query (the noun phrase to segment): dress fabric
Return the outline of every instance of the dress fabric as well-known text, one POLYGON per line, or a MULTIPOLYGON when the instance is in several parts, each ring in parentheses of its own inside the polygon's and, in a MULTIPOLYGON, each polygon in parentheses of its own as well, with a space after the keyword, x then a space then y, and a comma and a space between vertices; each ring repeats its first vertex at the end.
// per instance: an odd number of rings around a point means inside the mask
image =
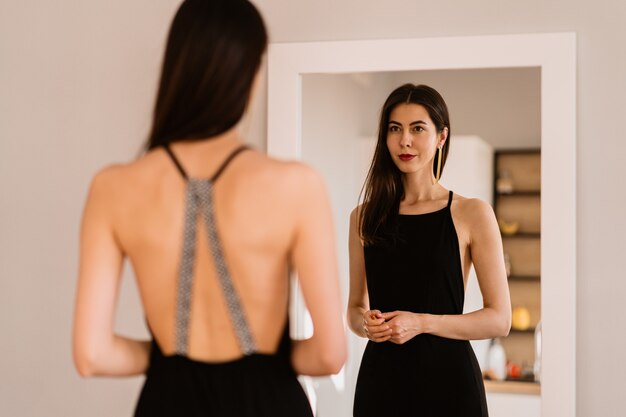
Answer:
POLYGON ((175 354, 165 355, 153 336, 149 367, 144 384, 134 413, 135 417, 153 416, 200 417, 294 416, 313 417, 310 404, 290 363, 291 344, 288 321, 285 326, 278 349, 274 354, 257 353, 255 343, 225 262, 213 214, 212 186, 233 158, 246 148, 242 146, 233 152, 210 179, 190 179, 169 147, 165 146, 166 151, 187 183, 184 238, 178 279, 175 330, 175 354), (189 325, 193 283, 193 272, 198 216, 202 217, 212 256, 215 262, 217 275, 242 354, 240 358, 225 362, 210 362, 198 361, 187 357, 189 325))
MULTIPOLYGON (((400 346, 389 341, 380 343, 369 341, 363 355, 355 390, 354 417, 384 416, 422 417, 487 417, 488 413, 483 382, 479 365, 469 341, 450 339, 428 334, 420 334, 400 346)), ((398 215, 399 240, 393 245, 369 245, 364 248, 365 265, 370 307, 384 312, 403 311, 421 313, 457 315, 463 313, 464 287, 458 240, 450 210, 453 195, 451 190, 447 206, 441 210, 419 215, 398 215)))

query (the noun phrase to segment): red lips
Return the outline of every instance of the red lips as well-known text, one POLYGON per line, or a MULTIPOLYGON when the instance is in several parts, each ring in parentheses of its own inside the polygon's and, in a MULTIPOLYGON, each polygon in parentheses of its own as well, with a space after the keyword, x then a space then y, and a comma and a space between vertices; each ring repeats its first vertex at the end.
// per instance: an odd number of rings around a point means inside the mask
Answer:
POLYGON ((399 154, 399 159, 403 161, 408 161, 412 160, 415 156, 416 155, 406 154, 401 154, 400 156, 399 154))

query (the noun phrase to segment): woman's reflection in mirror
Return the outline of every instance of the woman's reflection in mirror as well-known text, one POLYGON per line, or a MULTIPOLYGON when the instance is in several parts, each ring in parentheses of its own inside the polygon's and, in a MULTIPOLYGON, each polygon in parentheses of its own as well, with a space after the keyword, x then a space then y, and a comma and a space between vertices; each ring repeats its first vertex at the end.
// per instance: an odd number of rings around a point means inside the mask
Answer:
POLYGON ((481 372, 469 340, 494 338, 507 335, 510 329, 511 309, 500 234, 493 210, 488 203, 474 198, 463 197, 443 187, 440 182, 452 141, 450 121, 446 103, 439 93, 429 86, 406 84, 397 88, 389 95, 382 108, 375 151, 362 193, 362 203, 351 213, 349 239, 350 267, 350 291, 347 314, 350 328, 356 335, 369 339, 363 355, 355 392, 354 417, 393 416, 484 417, 488 414, 481 372), (483 309, 463 315, 465 285, 472 263, 475 269, 484 302, 483 309))

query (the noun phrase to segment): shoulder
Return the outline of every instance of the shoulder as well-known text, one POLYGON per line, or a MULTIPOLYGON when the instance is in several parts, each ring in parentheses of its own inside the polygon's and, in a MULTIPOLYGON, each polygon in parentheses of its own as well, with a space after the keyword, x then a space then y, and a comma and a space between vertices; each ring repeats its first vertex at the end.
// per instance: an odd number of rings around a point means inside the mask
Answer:
POLYGON ((299 211, 306 206, 322 204, 328 199, 324 178, 320 173, 308 164, 298 161, 276 159, 265 155, 257 151, 247 153, 247 164, 242 160, 240 174, 237 180, 244 188, 247 194, 266 201, 273 201, 273 204, 280 204, 285 209, 299 211))
POLYGON ((147 170, 147 161, 155 156, 150 154, 141 157, 131 162, 111 164, 100 169, 95 173, 91 180, 88 196, 89 200, 97 200, 103 205, 109 207, 122 202, 127 203, 134 197, 138 195, 137 190, 145 189, 150 179, 153 175, 155 170, 147 170))
POLYGON ((491 205, 485 201, 481 199, 477 198, 469 198, 459 195, 455 194, 453 201, 453 207, 456 207, 457 211, 467 216, 479 217, 488 216, 493 214, 493 209, 491 205))
POLYGON ((463 226, 469 230, 482 227, 495 221, 495 215, 492 206, 485 201, 477 198, 468 198, 455 194, 452 205, 452 211, 454 216, 463 226))
POLYGON ((351 211, 350 216, 350 222, 357 222, 358 219, 362 212, 363 208, 363 204, 360 204, 357 206, 351 211))
POLYGON ((266 157, 260 173, 265 175, 284 192, 294 196, 300 196, 305 198, 313 194, 324 193, 326 188, 324 180, 321 174, 308 164, 299 161, 283 160, 266 157))
POLYGON ((114 164, 102 168, 96 172, 91 181, 89 188, 89 192, 90 196, 105 196, 113 194, 117 190, 119 189, 120 184, 124 184, 123 180, 124 174, 127 170, 127 166, 120 164, 114 164))

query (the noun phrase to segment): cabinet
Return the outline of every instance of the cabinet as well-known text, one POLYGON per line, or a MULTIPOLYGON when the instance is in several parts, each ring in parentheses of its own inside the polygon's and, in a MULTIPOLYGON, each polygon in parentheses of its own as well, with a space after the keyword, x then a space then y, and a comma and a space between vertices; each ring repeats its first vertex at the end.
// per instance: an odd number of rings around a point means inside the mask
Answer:
POLYGON ((513 325, 509 336, 501 340, 507 355, 507 359, 521 367, 526 380, 533 380, 532 372, 535 359, 535 328, 541 319, 541 256, 541 164, 540 151, 536 149, 530 150, 516 150, 496 151, 494 158, 494 208, 502 236, 512 305, 514 310, 513 325))

